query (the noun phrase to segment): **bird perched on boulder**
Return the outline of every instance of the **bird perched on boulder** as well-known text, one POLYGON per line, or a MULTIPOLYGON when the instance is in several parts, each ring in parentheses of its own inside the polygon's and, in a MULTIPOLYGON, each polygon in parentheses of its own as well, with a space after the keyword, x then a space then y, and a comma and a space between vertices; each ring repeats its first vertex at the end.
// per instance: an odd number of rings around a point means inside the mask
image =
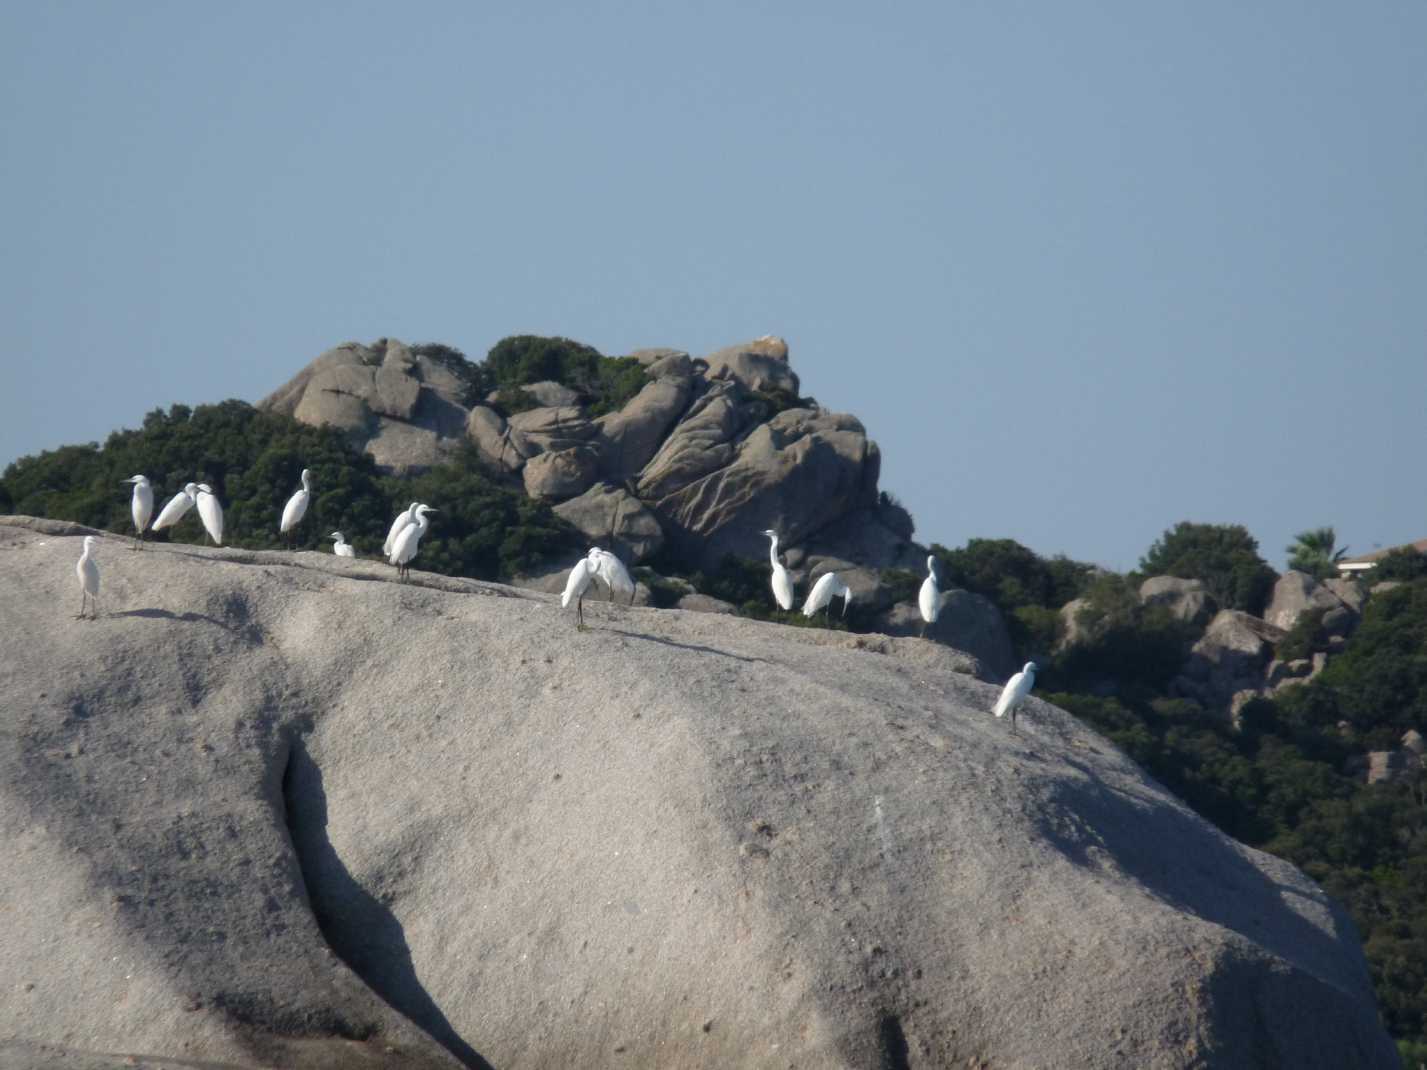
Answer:
POLYGON ((832 599, 839 597, 843 598, 842 616, 846 616, 847 609, 852 599, 852 591, 836 572, 828 572, 821 576, 814 585, 803 605, 802 612, 805 617, 812 618, 818 610, 826 608, 829 619, 832 599))
POLYGON ((994 708, 994 714, 998 719, 1008 712, 1011 714, 1011 731, 1016 731, 1016 708, 1023 703, 1033 688, 1038 667, 1035 662, 1027 662, 1021 671, 1013 675, 1006 684, 994 708))
POLYGON ((343 534, 339 531, 335 531, 329 534, 328 538, 334 540, 333 553, 337 556, 352 558, 356 556, 353 546, 345 541, 343 534))
POLYGON ((304 468, 300 474, 301 487, 289 499, 284 507, 280 522, 280 534, 289 535, 290 543, 296 543, 294 529, 300 524, 308 508, 311 495, 311 477, 309 469, 304 468))
POLYGON ((93 598, 93 617, 97 620, 97 598, 100 587, 99 570, 92 551, 97 543, 95 536, 86 536, 83 541, 82 554, 76 566, 76 572, 82 591, 81 611, 76 619, 83 619, 86 603, 93 598))
POLYGON ((918 608, 924 623, 920 635, 925 638, 927 627, 936 623, 941 609, 941 593, 936 571, 936 558, 929 555, 927 559, 928 574, 920 588, 918 598, 918 608))
POLYGON ((429 524, 427 514, 438 512, 433 508, 423 504, 417 506, 414 522, 402 529, 394 542, 389 558, 390 563, 398 567, 400 578, 405 579, 409 577, 409 563, 417 555, 420 540, 428 530, 429 524))
POLYGON ((135 529, 135 550, 142 547, 143 533, 148 524, 153 512, 154 500, 152 487, 147 477, 139 474, 121 482, 133 484, 133 491, 131 501, 131 512, 135 529))
POLYGON ((167 502, 153 523, 152 530, 156 531, 176 525, 196 502, 199 487, 194 483, 189 483, 167 502))
POLYGON ((224 517, 222 507, 208 483, 203 483, 196 486, 196 503, 200 518, 207 534, 217 546, 221 546, 223 539, 224 517))
POLYGON ((576 603, 577 615, 577 630, 585 630, 582 613, 582 601, 595 576, 595 571, 589 556, 584 556, 577 560, 569 573, 565 587, 561 597, 561 608, 566 610, 572 601, 576 603))
POLYGON ((775 530, 769 529, 762 533, 770 539, 770 559, 772 566, 771 584, 776 603, 783 611, 791 611, 794 604, 794 587, 789 573, 778 557, 778 549, 779 537, 775 530))
POLYGON ((394 520, 390 528, 382 549, 383 556, 390 556, 396 540, 404 528, 414 522, 416 513, 420 503, 413 501, 406 510, 402 511, 394 520))
POLYGON ((613 602, 616 591, 622 596, 627 596, 632 606, 637 593, 636 584, 623 562, 612 552, 594 546, 587 555, 593 575, 608 588, 609 598, 613 602))

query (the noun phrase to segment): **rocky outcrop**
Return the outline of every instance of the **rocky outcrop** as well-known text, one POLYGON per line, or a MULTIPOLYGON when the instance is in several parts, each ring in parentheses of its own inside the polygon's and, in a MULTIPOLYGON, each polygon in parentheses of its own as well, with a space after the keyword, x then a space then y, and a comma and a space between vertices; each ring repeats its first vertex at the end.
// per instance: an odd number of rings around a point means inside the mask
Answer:
POLYGON ((569 449, 585 444, 597 434, 594 424, 581 408, 573 406, 541 407, 514 414, 506 421, 511 433, 526 445, 532 456, 536 453, 569 449))
POLYGON ((1201 580, 1180 578, 1169 576, 1153 576, 1143 581, 1139 590, 1139 599, 1143 605, 1164 607, 1177 619, 1199 626, 1207 623, 1218 609, 1201 580))
POLYGON ((641 501, 626 490, 606 484, 597 484, 578 496, 555 506, 554 512, 580 530, 591 544, 612 550, 626 562, 637 563, 658 553, 663 544, 663 533, 655 516, 641 501))
POLYGON ((1303 614, 1310 611, 1322 612, 1322 627, 1331 635, 1346 635, 1355 625, 1361 613, 1364 597, 1361 587, 1352 580, 1331 580, 1321 583, 1305 573, 1289 569, 1276 582, 1269 604, 1264 612, 1264 621, 1285 631, 1291 630, 1303 614))
POLYGON ((562 501, 586 492, 598 476, 598 456, 595 450, 587 445, 540 453, 528 461, 521 472, 526 492, 530 497, 547 501, 562 501))
POLYGON ((605 478, 621 484, 638 475, 656 454, 669 431, 686 409, 694 389, 693 375, 687 373, 663 375, 646 384, 637 396, 618 411, 597 420, 602 472, 605 478))
POLYGON ((0 902, 12 904, 0 964, 0 1059, 40 1050, 61 1066, 74 1048, 194 1065, 338 1067, 795 1066, 1132 1066, 1245 1065, 1391 1067, 1396 1054, 1379 1024, 1361 951, 1341 909, 1295 867, 1229 840, 1071 716, 1032 697, 1014 738, 989 712, 999 688, 956 671, 957 653, 923 641, 780 627, 732 617, 587 603, 583 634, 549 596, 421 574, 398 586, 379 562, 195 547, 128 553, 119 538, 100 539, 105 598, 97 622, 56 611, 72 589, 76 541, 1 525, 0 682, 7 697, 7 745, 0 753, 0 902), (391 621, 406 621, 420 641, 391 643, 391 621))
MULTIPOLYGON (((942 607, 936 623, 926 627, 925 637, 951 646, 974 656, 989 679, 1004 680, 1020 667, 1015 663, 1012 643, 1002 615, 995 605, 983 596, 959 588, 943 592, 942 607)), ((889 635, 922 635, 924 623, 914 603, 899 603, 878 617, 878 629, 889 635)))
POLYGON ((1193 647, 1180 676, 1173 681, 1172 689, 1175 693, 1195 699, 1211 709, 1226 710, 1236 693, 1246 690, 1257 691, 1262 685, 1265 668, 1273 656, 1273 647, 1284 638, 1286 632, 1252 615, 1236 610, 1222 610, 1213 618, 1204 635, 1193 647))
POLYGON ((259 407, 288 415, 313 426, 329 425, 344 432, 356 447, 370 453, 380 467, 398 473, 429 467, 455 454, 463 435, 468 415, 464 402, 465 383, 445 364, 428 356, 414 356, 405 345, 394 339, 381 339, 369 346, 348 342, 323 354, 282 387, 259 403, 259 407))
POLYGON ((1417 780, 1424 775, 1424 755, 1427 751, 1423 736, 1415 730, 1410 730, 1402 736, 1401 746, 1390 751, 1374 751, 1354 756, 1348 760, 1345 772, 1368 785, 1417 780))
POLYGON ((512 389, 491 391, 486 400, 494 406, 524 395, 541 406, 550 407, 566 407, 578 405, 581 399, 579 392, 562 384, 547 380, 528 384, 512 389))
POLYGON ((783 339, 772 336, 764 336, 754 341, 721 349, 703 358, 709 379, 736 381, 751 390, 763 392, 776 390, 787 391, 796 397, 800 388, 798 376, 792 370, 788 360, 788 345, 783 339))

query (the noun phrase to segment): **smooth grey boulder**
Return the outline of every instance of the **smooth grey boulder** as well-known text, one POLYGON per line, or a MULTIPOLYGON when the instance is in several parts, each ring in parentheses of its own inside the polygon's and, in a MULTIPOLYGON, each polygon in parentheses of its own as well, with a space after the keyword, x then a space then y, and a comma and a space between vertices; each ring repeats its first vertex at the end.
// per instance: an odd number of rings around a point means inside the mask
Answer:
POLYGON ((534 453, 567 449, 584 444, 594 436, 596 431, 593 423, 581 408, 573 406, 540 407, 509 416, 507 425, 511 432, 534 453))
POLYGON ((313 426, 329 425, 343 431, 356 448, 369 452, 382 470, 399 473, 421 470, 454 456, 464 433, 469 412, 464 404, 464 383, 444 363, 426 356, 416 356, 399 340, 382 338, 369 346, 347 342, 321 355, 285 385, 258 403, 260 409, 278 412, 313 426))
POLYGON ((783 339, 772 336, 764 336, 753 341, 723 348, 702 358, 707 366, 707 377, 712 380, 735 380, 752 391, 785 390, 796 396, 799 392, 799 379, 788 363, 788 345, 783 339))
POLYGON ((776 529, 790 546, 830 524, 846 513, 874 506, 880 457, 856 417, 809 409, 790 409, 757 426, 739 443, 729 463, 668 494, 650 501, 670 540, 685 559, 713 568, 728 553, 754 558, 766 553, 765 529, 776 529))
POLYGON ((466 427, 467 436, 484 462, 502 473, 511 474, 519 472, 528 458, 536 452, 520 433, 511 429, 502 415, 488 406, 478 405, 470 410, 466 427))
MULTIPOLYGON (((935 624, 926 626, 926 638, 966 652, 976 658, 991 680, 1003 681, 1020 667, 1014 660, 1014 650, 1004 619, 995 604, 981 595, 958 588, 942 591, 942 607, 935 624)), ((879 628, 890 635, 921 636, 924 623, 916 603, 899 603, 878 617, 879 628)))
POLYGON ((1257 690, 1262 686, 1265 670, 1273 655, 1273 648, 1286 636, 1283 630, 1245 612, 1234 610, 1222 610, 1214 617, 1203 636, 1193 647, 1180 676, 1176 679, 1180 692, 1195 698, 1211 709, 1227 709, 1235 693, 1244 690, 1257 690))
POLYGON ((723 614, 733 614, 738 611, 733 604, 698 592, 694 592, 682 596, 677 603, 676 608, 684 611, 723 614))
POLYGON ((693 394, 692 376, 669 375, 650 381, 621 409, 596 420, 602 474, 609 480, 622 484, 638 475, 658 451, 666 435, 686 409, 693 394))
POLYGON ((1058 610, 1060 619, 1059 634, 1056 644, 1056 652, 1091 642, 1098 636, 1098 630, 1089 623, 1090 611, 1093 604, 1089 598, 1077 598, 1068 602, 1058 610))
POLYGON ((627 355, 637 360, 647 368, 651 367, 664 359, 681 357, 688 359, 689 355, 686 351, 667 347, 652 347, 634 350, 627 355))
POLYGON ((627 564, 635 564, 659 552, 663 545, 664 537, 657 518, 641 501, 626 490, 606 484, 596 484, 583 493, 554 507, 554 512, 580 530, 591 543, 613 551, 627 564))
MULTIPOLYGON (((1274 587, 1269 603, 1264 612, 1263 619, 1270 624, 1285 631, 1291 630, 1302 614, 1310 610, 1331 611, 1341 609, 1351 614, 1355 621, 1363 602, 1360 597, 1355 597, 1356 608, 1351 607, 1332 589, 1305 573, 1290 569, 1280 576, 1274 587)), ((1356 595, 1357 585, 1349 583, 1348 590, 1351 595, 1356 595)), ((1345 634, 1349 625, 1340 625, 1341 629, 1335 634, 1345 634)))
POLYGON ((1031 697, 1016 736, 988 713, 1000 689, 957 671, 965 656, 922 640, 783 627, 727 616, 587 603, 585 633, 553 597, 417 572, 402 586, 380 562, 187 546, 128 553, 120 536, 99 540, 104 595, 97 621, 75 621, 69 608, 78 540, 16 527, 0 519, 0 685, 7 697, 7 744, 0 752, 0 902, 11 904, 0 963, 0 1063, 42 1052, 64 1066, 105 1051, 139 1062, 256 1067, 564 1067, 1189 1066, 1396 1067, 1396 1052, 1379 1024, 1360 947, 1342 911, 1294 866, 1230 841, 1070 715, 1031 697))
POLYGON ((701 477, 728 464, 734 457, 734 439, 752 423, 752 415, 740 404, 738 389, 734 383, 715 383, 696 398, 639 475, 637 489, 640 498, 649 502, 671 495, 685 488, 701 477))
POLYGON ((575 390, 557 382, 546 380, 522 385, 514 390, 496 390, 487 395, 487 401, 492 404, 499 404, 505 395, 514 395, 517 391, 528 395, 542 406, 551 407, 566 407, 578 405, 580 401, 580 394, 575 390))
POLYGON ((1197 625, 1204 625, 1217 612, 1217 606, 1200 580, 1165 576, 1153 576, 1143 581, 1139 589, 1139 600, 1145 606, 1159 606, 1166 609, 1177 619, 1197 625))
MULTIPOLYGON (((810 535, 799 546, 787 548, 789 555, 801 553, 811 556, 823 556, 853 561, 864 567, 877 569, 902 568, 925 574, 926 549, 912 541, 910 529, 893 527, 900 522, 901 507, 859 507, 842 514, 831 524, 810 535)), ((875 443, 868 440, 868 467, 880 468, 880 455, 875 443)), ((795 563, 790 555, 788 562, 790 566, 795 563)))
POLYGON ((544 452, 530 459, 521 470, 527 496, 546 501, 562 501, 580 495, 588 489, 597 477, 599 464, 597 451, 587 445, 544 452))

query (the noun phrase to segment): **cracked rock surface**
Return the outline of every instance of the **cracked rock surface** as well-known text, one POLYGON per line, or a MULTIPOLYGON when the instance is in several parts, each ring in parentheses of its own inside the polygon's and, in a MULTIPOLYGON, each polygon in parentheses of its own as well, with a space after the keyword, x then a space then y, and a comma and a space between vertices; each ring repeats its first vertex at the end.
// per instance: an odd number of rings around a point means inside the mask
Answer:
POLYGON ((727 616, 587 603, 583 634, 552 596, 418 573, 400 586, 384 564, 322 555, 156 546, 134 553, 119 536, 99 540, 100 619, 76 621, 78 527, 0 517, 0 687, 6 697, 0 765, 0 917, 0 1067, 486 1067, 1394 1066, 1356 937, 1341 911, 1292 866, 1227 840, 1067 713, 1032 698, 1015 735, 987 713, 997 694, 956 651, 918 640, 792 629, 727 616))

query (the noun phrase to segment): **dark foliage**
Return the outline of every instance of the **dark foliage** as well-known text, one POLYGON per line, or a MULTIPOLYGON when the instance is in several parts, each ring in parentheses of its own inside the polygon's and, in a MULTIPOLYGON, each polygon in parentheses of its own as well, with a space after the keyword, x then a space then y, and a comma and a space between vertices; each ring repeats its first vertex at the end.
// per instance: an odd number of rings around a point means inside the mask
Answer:
POLYGON ((1408 581, 1427 577, 1427 555, 1410 547, 1402 547, 1391 551, 1383 557, 1371 571, 1369 575, 1373 583, 1389 581, 1408 581))
POLYGON ((1170 529, 1154 544, 1140 561, 1139 572, 1146 576, 1166 575, 1187 579, 1200 579, 1220 605, 1260 615, 1278 576, 1259 555, 1257 542, 1242 525, 1199 524, 1185 521, 1170 529))

